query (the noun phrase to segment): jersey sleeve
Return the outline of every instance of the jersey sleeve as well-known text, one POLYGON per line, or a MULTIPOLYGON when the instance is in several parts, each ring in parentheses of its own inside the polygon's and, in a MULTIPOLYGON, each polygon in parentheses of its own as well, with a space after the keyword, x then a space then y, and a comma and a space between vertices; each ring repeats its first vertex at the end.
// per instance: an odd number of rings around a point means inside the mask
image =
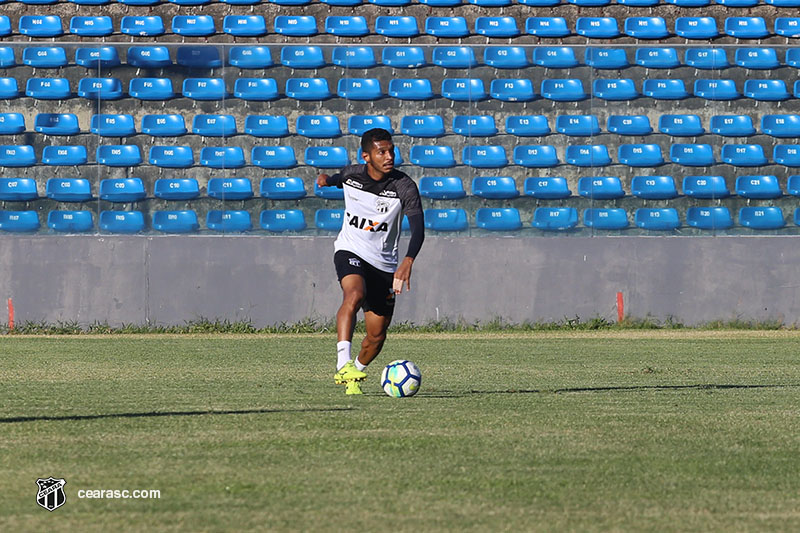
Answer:
POLYGON ((404 214, 408 216, 419 214, 422 214, 421 201, 417 185, 410 177, 407 176, 397 183, 397 191, 400 199, 404 214))

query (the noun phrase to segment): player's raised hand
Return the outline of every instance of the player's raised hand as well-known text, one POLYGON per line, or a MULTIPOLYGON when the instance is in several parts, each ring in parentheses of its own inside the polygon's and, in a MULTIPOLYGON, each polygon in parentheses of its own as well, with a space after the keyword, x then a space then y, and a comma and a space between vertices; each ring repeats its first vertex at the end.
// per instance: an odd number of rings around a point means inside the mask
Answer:
POLYGON ((327 186, 327 180, 330 176, 326 174, 320 174, 317 178, 316 182, 319 187, 323 187, 327 186))

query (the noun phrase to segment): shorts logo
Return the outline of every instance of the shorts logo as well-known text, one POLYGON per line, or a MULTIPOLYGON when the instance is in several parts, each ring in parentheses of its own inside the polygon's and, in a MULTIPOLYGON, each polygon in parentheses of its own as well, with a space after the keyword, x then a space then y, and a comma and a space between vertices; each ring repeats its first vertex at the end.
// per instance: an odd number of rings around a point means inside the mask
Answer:
POLYGON ((38 490, 36 500, 39 505, 49 511, 53 511, 64 504, 66 500, 65 492, 63 488, 66 483, 64 479, 59 479, 51 477, 45 479, 37 479, 38 490))
POLYGON ((349 263, 351 266, 358 267, 360 268, 361 264, 360 260, 358 258, 354 258, 353 257, 349 258, 349 263))
POLYGON ((382 199, 378 198, 376 201, 375 207, 377 212, 383 214, 387 213, 389 211, 390 203, 382 199))

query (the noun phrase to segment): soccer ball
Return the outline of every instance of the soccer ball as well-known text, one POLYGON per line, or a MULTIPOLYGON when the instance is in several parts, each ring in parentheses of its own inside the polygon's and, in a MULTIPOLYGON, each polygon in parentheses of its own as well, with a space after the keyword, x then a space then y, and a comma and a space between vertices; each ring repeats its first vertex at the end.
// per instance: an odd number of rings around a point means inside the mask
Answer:
POLYGON ((381 384, 387 395, 398 398, 414 396, 417 393, 421 384, 421 373, 419 369, 413 362, 406 360, 395 360, 387 365, 382 372, 381 380, 381 384))

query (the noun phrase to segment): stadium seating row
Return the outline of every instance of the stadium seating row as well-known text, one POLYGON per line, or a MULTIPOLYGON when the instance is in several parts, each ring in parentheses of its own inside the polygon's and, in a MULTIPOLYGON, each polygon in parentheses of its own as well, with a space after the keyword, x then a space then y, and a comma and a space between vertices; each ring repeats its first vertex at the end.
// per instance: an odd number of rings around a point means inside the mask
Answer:
MULTIPOLYGON (((531 226, 544 231, 562 231, 576 228, 578 224, 578 210, 571 207, 539 207, 534 210, 531 226)), ((782 208, 773 206, 765 207, 746 206, 739 209, 738 218, 739 225, 756 230, 777 230, 786 225, 782 208)), ((726 206, 709 207, 689 207, 686 213, 686 225, 703 230, 726 230, 735 225, 729 210, 726 206)), ((494 231, 514 231, 522 228, 521 214, 517 208, 484 208, 475 210, 475 223, 478 228, 494 231)), ((200 230, 197 214, 194 210, 176 210, 172 211, 155 211, 152 215, 152 229, 166 233, 191 233, 200 230)), ((668 231, 680 228, 682 224, 677 210, 673 208, 639 208, 634 211, 634 223, 639 228, 656 231, 668 231)), ((301 231, 307 228, 303 211, 299 209, 282 210, 262 210, 258 221, 261 228, 270 232, 301 231)), ((54 231, 74 233, 94 231, 93 212, 85 210, 71 211, 55 210, 48 213, 47 226, 54 231)), ((146 230, 142 211, 100 211, 99 230, 115 233, 138 233, 146 230)), ((598 230, 622 230, 629 227, 628 211, 621 208, 588 208, 583 211, 583 226, 598 230)), ((243 210, 210 210, 206 217, 206 227, 211 230, 225 232, 244 232, 253 230, 250 212, 243 210)), ((426 228, 435 231, 463 231, 469 228, 466 210, 458 208, 445 209, 425 209, 424 216, 426 228)), ((40 227, 38 212, 33 210, 19 211, 0 210, 0 230, 11 232, 36 232, 40 227)), ((343 209, 320 209, 315 212, 314 226, 319 230, 338 231, 344 222, 345 214, 343 209)), ((800 208, 796 208, 793 217, 795 225, 800 226, 800 208)))
MULTIPOLYGON (((543 79, 537 95, 531 78, 492 79, 488 93, 481 78, 445 78, 441 84, 441 97, 454 101, 471 102, 493 99, 505 102, 528 102, 540 98, 560 102, 580 101, 592 97, 608 101, 629 101, 643 96, 659 100, 679 100, 694 97, 712 101, 728 101, 744 97, 759 101, 781 101, 800 97, 800 80, 795 81, 792 93, 783 79, 747 79, 741 93, 733 79, 696 79, 691 94, 682 79, 651 78, 643 80, 641 93, 632 78, 593 79, 591 95, 586 92, 582 80, 573 78, 543 79)), ((250 101, 270 101, 282 98, 274 78, 239 78, 235 81, 233 94, 229 93, 223 78, 192 78, 183 79, 180 96, 199 101, 219 101, 234 98, 250 101)), ((326 78, 288 78, 285 84, 285 97, 300 101, 323 101, 334 97, 362 101, 375 101, 387 96, 377 78, 339 78, 335 95, 331 92, 326 78)), ((163 101, 177 97, 171 78, 131 78, 127 95, 135 99, 150 101, 163 101)), ((439 97, 428 78, 394 78, 389 81, 388 96, 401 100, 417 101, 430 100, 439 97)), ((36 78, 27 78, 24 95, 39 100, 65 100, 75 97, 67 78, 36 78)), ((81 78, 76 96, 91 100, 116 100, 126 97, 120 78, 81 78)), ((21 97, 16 78, 0 77, 0 101, 21 97)))
MULTIPOLYGON (((639 39, 664 39, 674 35, 687 39, 700 40, 714 39, 721 35, 715 17, 677 17, 674 26, 674 34, 670 32, 664 17, 628 17, 624 19, 622 32, 615 17, 577 17, 573 34, 564 17, 528 17, 525 21, 524 32, 538 37, 559 38, 576 35, 592 39, 612 39, 623 35, 639 39)), ((477 17, 472 29, 464 16, 430 16, 424 19, 423 34, 441 38, 462 38, 476 35, 492 38, 512 38, 521 35, 516 18, 509 16, 477 17)), ((378 16, 375 20, 374 29, 370 29, 365 16, 327 16, 324 22, 324 32, 339 37, 361 37, 372 34, 393 38, 412 38, 421 35, 419 24, 415 16, 378 16)), ((722 34, 739 39, 762 39, 773 35, 763 17, 747 17, 731 16, 724 19, 722 34)), ((62 19, 57 15, 25 15, 19 18, 18 34, 35 38, 54 38, 64 34, 62 19)), ((172 33, 186 37, 207 37, 218 33, 216 19, 210 15, 174 15, 170 27, 172 33)), ((222 33, 238 37, 261 37, 268 33, 266 18, 260 15, 225 15, 221 23, 222 33)), ((280 15, 275 17, 272 29, 276 34, 288 37, 309 37, 319 34, 316 17, 309 15, 280 15)), ((161 15, 136 16, 128 15, 121 18, 119 32, 125 35, 148 37, 160 36, 166 33, 166 27, 161 15)), ((106 37, 115 33, 111 16, 72 16, 68 26, 68 32, 81 37, 106 37)), ((799 17, 777 17, 774 22, 774 34, 786 37, 800 37, 799 17)), ((13 34, 9 17, 3 15, 0 19, 0 37, 13 34)), ((595 0, 576 0, 576 4, 595 0)))
MULTIPOLYGON (((570 4, 586 7, 606 6, 614 3, 631 7, 652 7, 660 4, 662 0, 599 0, 521 0, 318 0, 321 3, 333 6, 357 6, 366 3, 389 7, 406 6, 417 3, 431 7, 455 7, 465 4, 494 8, 510 6, 514 3, 534 7, 552 7, 562 4, 570 4)), ((233 5, 254 5, 262 3, 271 3, 283 6, 305 6, 313 3, 317 0, 115 0, 120 4, 132 6, 154 6, 164 2, 182 6, 201 6, 218 2, 233 5)), ((701 7, 713 4, 734 8, 753 7, 761 3, 778 7, 800 7, 800 0, 739 0, 664 0, 663 4, 669 4, 685 7, 701 7)), ((111 4, 112 0, 67 0, 73 4, 94 6, 111 4)), ((55 4, 60 0, 15 0, 23 4, 36 5, 55 4)))
MULTIPOLYGON (((659 133, 675 137, 695 137, 709 134, 727 137, 746 137, 758 134, 750 115, 711 115, 708 130, 704 129, 701 117, 695 114, 665 114, 659 116, 657 126, 659 133)), ((105 137, 129 137, 138 134, 133 114, 96 114, 91 116, 89 133, 105 137)), ((297 135, 309 138, 336 138, 343 134, 339 119, 336 115, 299 115, 294 123, 297 135)), ((80 127, 77 115, 70 113, 39 113, 34 118, 34 132, 53 136, 69 136, 87 132, 80 127)), ((193 117, 191 123, 191 133, 207 137, 231 137, 239 134, 235 116, 227 114, 200 114, 193 117)), ((183 114, 148 114, 141 118, 141 133, 156 137, 177 137, 189 133, 183 114)), ((439 115, 412 115, 401 117, 400 132, 404 135, 420 138, 437 138, 447 135, 444 119, 439 115)), ((275 138, 290 136, 288 117, 281 115, 246 115, 244 123, 244 133, 258 137, 275 138)), ((494 115, 455 115, 452 120, 452 133, 466 137, 489 137, 499 134, 494 115)), ((572 137, 591 137, 603 134, 597 115, 559 115, 555 117, 555 132, 572 137)), ((546 115, 513 115, 505 118, 505 133, 521 137, 543 137, 553 133, 546 115)), ((777 138, 795 138, 800 134, 800 114, 768 114, 760 116, 760 133, 777 138)), ((647 115, 610 115, 606 122, 608 133, 633 136, 646 136, 654 132, 647 115)), ((385 115, 355 115, 348 118, 346 131, 353 135, 360 135, 370 128, 381 127, 395 134, 390 118, 385 115)), ((0 135, 18 135, 26 132, 25 118, 21 112, 0 113, 0 135)))
MULTIPOLYGON (((100 181, 98 199, 118 203, 138 202, 148 198, 141 178, 108 178, 100 181)), ((46 198, 61 202, 86 202, 94 199, 89 180, 84 178, 49 178, 46 183, 46 198)), ((738 196, 748 199, 773 199, 781 197, 783 193, 778 178, 773 175, 747 175, 736 177, 735 191, 738 196)), ((650 200, 669 200, 679 196, 673 176, 635 176, 631 182, 631 192, 634 197, 650 200)), ((723 176, 686 176, 683 180, 683 192, 688 198, 717 199, 729 197, 731 193, 723 176)), ((274 177, 261 179, 259 196, 271 200, 298 200, 306 197, 306 190, 302 179, 295 177, 274 177)), ((467 197, 461 177, 422 177, 419 183, 421 197, 435 200, 453 200, 467 197)), ((625 196, 620 177, 583 177, 578 179, 578 193, 581 197, 598 200, 618 199, 625 196)), ((524 183, 524 195, 539 199, 555 200, 568 199, 572 194, 564 177, 528 177, 524 183)), ((520 195, 513 177, 474 177, 471 185, 472 195, 488 199, 513 199, 520 195)), ((211 178, 207 185, 207 197, 223 200, 245 200, 255 197, 249 178, 211 178)), ((192 200, 200 197, 200 188, 195 178, 161 178, 155 181, 154 198, 166 200, 192 200)), ((38 198, 36 181, 31 178, 0 178, 0 201, 32 201, 38 198)), ((314 185, 314 196, 330 200, 343 200, 343 189, 322 187, 314 185)), ((800 175, 793 175, 787 179, 787 193, 800 198, 800 175)))
MULTIPOLYGON (((722 70, 733 67, 760 70, 778 69, 783 65, 774 47, 743 47, 735 49, 733 65, 729 61, 727 50, 723 48, 689 48, 685 50, 683 64, 675 47, 637 47, 635 51, 634 65, 656 69, 673 69, 684 65, 705 70, 722 70)), ((484 64, 499 69, 519 69, 536 66, 552 69, 568 69, 581 66, 574 48, 569 46, 536 46, 530 54, 526 48, 517 46, 493 46, 484 48, 483 58, 484 64)), ((177 48, 174 64, 167 46, 130 46, 126 52, 126 62, 131 67, 161 69, 174 66, 209 69, 223 67, 223 60, 219 48, 214 46, 181 46, 177 48)), ((280 48, 279 64, 294 69, 319 69, 329 65, 322 47, 313 45, 287 45, 280 48)), ((263 69, 275 66, 270 47, 264 46, 231 46, 228 53, 226 65, 246 69, 263 69)), ((429 66, 424 47, 414 46, 386 46, 381 50, 381 64, 394 68, 417 68, 429 66)), ((586 47, 583 54, 584 64, 595 69, 621 70, 630 67, 627 52, 624 48, 586 47)), ((474 68, 479 66, 475 52, 470 46, 444 46, 433 48, 431 60, 433 65, 446 68, 474 68)), ((36 68, 61 68, 69 66, 67 55, 63 46, 27 47, 22 50, 22 64, 36 68)), ((330 58, 333 65, 349 68, 368 69, 378 66, 374 49, 369 46, 333 48, 330 58)), ((112 46, 78 48, 75 52, 75 64, 89 69, 118 67, 122 64, 117 49, 112 46)), ((0 46, 0 68, 11 68, 17 65, 13 48, 0 46)), ((800 47, 786 48, 785 65, 800 69, 800 47)))

